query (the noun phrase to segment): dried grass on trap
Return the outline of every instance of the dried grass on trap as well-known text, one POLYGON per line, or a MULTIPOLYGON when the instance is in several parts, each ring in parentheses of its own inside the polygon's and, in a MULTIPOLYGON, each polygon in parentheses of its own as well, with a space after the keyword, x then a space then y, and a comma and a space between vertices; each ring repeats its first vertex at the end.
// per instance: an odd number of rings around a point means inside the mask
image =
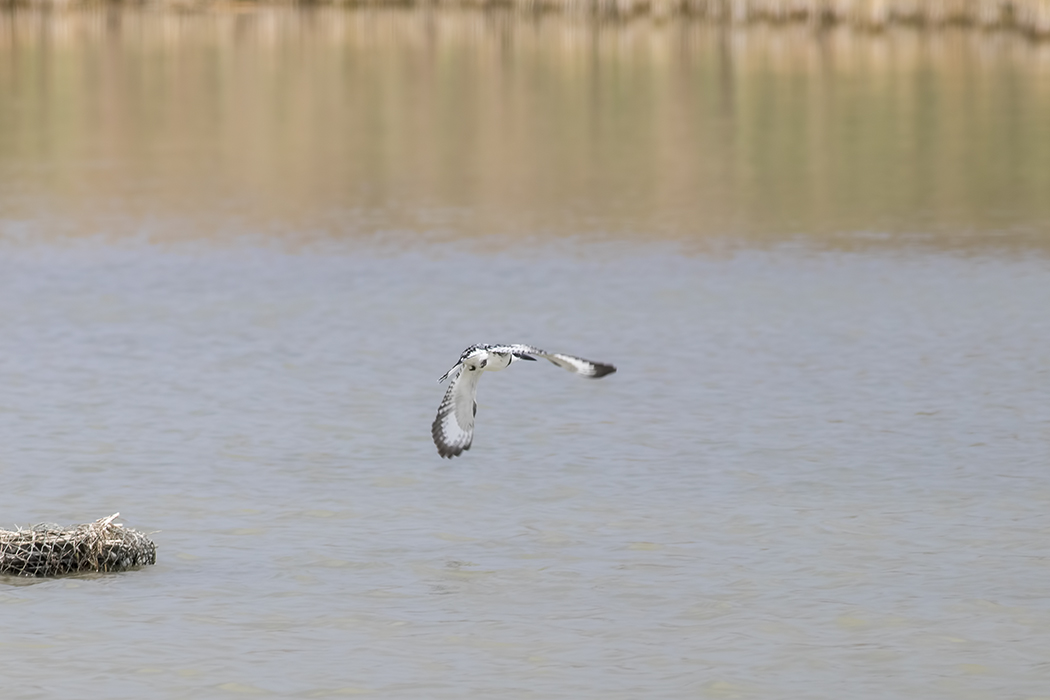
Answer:
POLYGON ((112 522, 118 517, 119 513, 90 523, 66 527, 50 524, 36 525, 27 529, 20 528, 14 531, 0 530, 0 575, 34 577, 56 576, 88 572, 114 572, 156 563, 156 545, 144 534, 112 522))

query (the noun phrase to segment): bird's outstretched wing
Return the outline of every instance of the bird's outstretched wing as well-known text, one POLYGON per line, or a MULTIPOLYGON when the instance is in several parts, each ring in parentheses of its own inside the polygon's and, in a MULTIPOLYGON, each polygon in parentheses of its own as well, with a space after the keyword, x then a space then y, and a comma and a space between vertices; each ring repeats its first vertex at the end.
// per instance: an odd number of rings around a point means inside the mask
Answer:
POLYGON ((463 371, 462 366, 458 365, 447 374, 451 380, 432 426, 432 434, 440 456, 450 458, 459 455, 465 450, 469 450, 472 442, 476 404, 477 383, 482 373, 478 371, 463 371))
POLYGON ((615 372, 616 368, 612 365, 591 361, 578 357, 564 354, 552 353, 527 345, 515 344, 516 345, 496 346, 488 348, 492 352, 508 352, 524 359, 531 359, 531 355, 542 357, 556 365, 572 372, 591 378, 599 378, 615 372))

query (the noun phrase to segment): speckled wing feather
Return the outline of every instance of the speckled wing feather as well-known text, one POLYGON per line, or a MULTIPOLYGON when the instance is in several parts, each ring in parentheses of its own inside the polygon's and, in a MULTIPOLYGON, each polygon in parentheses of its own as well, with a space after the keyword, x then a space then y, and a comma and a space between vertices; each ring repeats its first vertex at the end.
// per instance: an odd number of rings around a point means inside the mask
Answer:
POLYGON ((612 365, 590 361, 583 358, 564 354, 552 353, 531 346, 516 344, 518 345, 494 346, 488 349, 494 352, 508 352, 520 356, 535 355, 546 359, 558 366, 575 373, 591 378, 599 378, 615 372, 616 368, 612 365))
POLYGON ((462 372, 462 366, 457 366, 447 374, 451 380, 432 426, 432 434, 440 456, 450 458, 459 455, 465 450, 469 450, 472 442, 476 402, 477 383, 482 372, 462 372))

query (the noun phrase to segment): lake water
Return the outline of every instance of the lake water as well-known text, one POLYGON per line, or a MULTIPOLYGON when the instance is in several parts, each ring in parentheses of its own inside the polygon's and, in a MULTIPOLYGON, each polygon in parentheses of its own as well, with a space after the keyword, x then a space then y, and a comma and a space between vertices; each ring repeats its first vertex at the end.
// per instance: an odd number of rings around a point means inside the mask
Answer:
POLYGON ((0 674, 5 698, 389 697, 394 698, 1050 698, 1050 199, 1046 195, 1050 100, 1043 46, 982 34, 831 36, 823 60, 811 35, 762 29, 726 35, 706 26, 523 24, 497 14, 272 12, 221 15, 0 13, 0 526, 85 522, 115 513, 158 543, 157 565, 125 574, 0 583, 0 674), (471 342, 523 342, 616 364, 618 373, 590 382, 545 363, 521 363, 481 381, 474 448, 455 460, 439 459, 429 429, 444 388, 436 382, 471 342), (777 79, 789 66, 812 91, 800 96, 777 79), (718 55, 754 68, 722 75, 718 55))

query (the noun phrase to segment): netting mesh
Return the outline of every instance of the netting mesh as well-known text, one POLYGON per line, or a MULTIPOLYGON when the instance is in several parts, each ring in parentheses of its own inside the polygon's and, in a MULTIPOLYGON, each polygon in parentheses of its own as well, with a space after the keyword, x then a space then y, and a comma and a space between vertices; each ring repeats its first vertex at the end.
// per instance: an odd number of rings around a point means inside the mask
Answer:
POLYGON ((52 524, 43 524, 12 531, 0 530, 0 575, 35 577, 57 576, 85 572, 113 572, 156 563, 156 545, 143 534, 113 522, 118 517, 118 513, 91 523, 65 527, 52 524))

